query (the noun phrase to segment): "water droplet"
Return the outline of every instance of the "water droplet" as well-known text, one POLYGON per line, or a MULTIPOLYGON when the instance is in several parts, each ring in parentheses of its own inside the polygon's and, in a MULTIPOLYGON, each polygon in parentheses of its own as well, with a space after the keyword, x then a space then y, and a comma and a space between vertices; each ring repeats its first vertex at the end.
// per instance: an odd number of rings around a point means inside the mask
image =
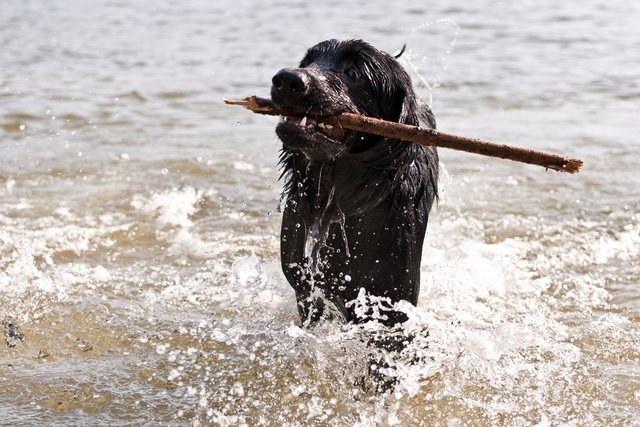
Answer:
POLYGON ((167 168, 163 168, 161 171, 161 172, 163 175, 167 175, 168 174, 168 170, 167 168))
POLYGON ((351 281, 351 277, 350 275, 346 275, 345 274, 344 279, 346 282, 350 282, 351 281))

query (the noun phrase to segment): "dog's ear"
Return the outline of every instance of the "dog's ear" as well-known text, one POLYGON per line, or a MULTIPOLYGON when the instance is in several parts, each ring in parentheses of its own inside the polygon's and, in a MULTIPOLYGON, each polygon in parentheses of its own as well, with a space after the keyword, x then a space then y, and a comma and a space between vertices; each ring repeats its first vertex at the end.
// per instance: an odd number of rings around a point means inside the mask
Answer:
POLYGON ((387 105, 390 107, 387 113, 387 119, 389 120, 411 125, 418 125, 418 108, 410 77, 406 73, 398 64, 399 69, 394 76, 394 80, 390 92, 390 101, 387 105))
POLYGON ((421 126, 426 127, 433 129, 436 129, 436 121, 435 116, 430 107, 430 106, 418 100, 418 116, 419 122, 421 126))

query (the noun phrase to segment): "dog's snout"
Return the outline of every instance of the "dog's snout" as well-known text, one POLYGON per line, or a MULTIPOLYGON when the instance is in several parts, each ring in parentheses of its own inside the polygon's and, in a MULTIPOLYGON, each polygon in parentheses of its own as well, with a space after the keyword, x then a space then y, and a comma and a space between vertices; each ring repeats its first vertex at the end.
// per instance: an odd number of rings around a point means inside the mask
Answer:
POLYGON ((290 92, 296 94, 304 93, 307 89, 307 79, 306 75, 299 71, 290 69, 282 69, 272 79, 272 89, 285 93, 290 92))
POLYGON ((272 79, 271 96, 274 103, 279 106, 294 107, 299 107, 304 101, 311 91, 311 78, 305 69, 283 69, 274 75, 272 79))

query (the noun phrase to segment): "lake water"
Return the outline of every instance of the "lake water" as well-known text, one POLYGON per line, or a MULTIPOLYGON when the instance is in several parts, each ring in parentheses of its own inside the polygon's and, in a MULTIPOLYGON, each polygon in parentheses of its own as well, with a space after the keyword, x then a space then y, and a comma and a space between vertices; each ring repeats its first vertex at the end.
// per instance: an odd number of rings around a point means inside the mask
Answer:
POLYGON ((492 2, 480 0, 453 5, 445 1, 264 2, 187 0, 182 2, 2 0, 0 24, 0 425, 444 425, 638 425, 640 417, 640 62, 640 3, 618 0, 492 2), (327 324, 312 330, 300 330, 293 293, 279 269, 279 178, 274 120, 222 104, 222 98, 269 94, 271 76, 282 67, 295 65, 308 47, 326 38, 363 38, 384 51, 395 52, 407 41, 403 63, 412 73, 420 96, 431 103, 441 130, 581 158, 586 166, 575 176, 511 162, 441 149, 441 202, 433 209, 424 249, 420 302, 409 314, 407 329, 419 335, 402 357, 386 356, 398 383, 392 392, 376 394, 365 374, 374 350, 366 346, 367 327, 327 324))

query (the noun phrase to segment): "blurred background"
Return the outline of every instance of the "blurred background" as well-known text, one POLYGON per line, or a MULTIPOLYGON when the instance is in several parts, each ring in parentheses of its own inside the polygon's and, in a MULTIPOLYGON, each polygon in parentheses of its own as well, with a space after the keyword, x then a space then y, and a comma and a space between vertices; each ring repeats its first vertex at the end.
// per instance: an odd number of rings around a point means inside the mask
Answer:
POLYGON ((0 415, 6 424, 53 425, 408 425, 633 425, 640 416, 640 176, 636 162, 640 155, 640 3, 617 0, 495 2, 476 0, 455 5, 446 1, 265 2, 188 0, 181 2, 3 0, 0 19, 0 415), (393 392, 376 394, 366 376, 369 357, 377 351, 366 346, 367 331, 355 326, 326 324, 313 330, 299 329, 294 297, 279 268, 279 177, 275 120, 222 104, 222 99, 268 94, 272 75, 282 67, 296 65, 308 47, 328 38, 361 38, 392 54, 408 43, 401 62, 411 73, 419 96, 433 107, 440 130, 580 158, 586 163, 578 176, 441 149, 440 203, 432 211, 424 249, 419 307, 408 307, 408 329, 419 336, 399 359, 385 356, 398 383, 393 392))

